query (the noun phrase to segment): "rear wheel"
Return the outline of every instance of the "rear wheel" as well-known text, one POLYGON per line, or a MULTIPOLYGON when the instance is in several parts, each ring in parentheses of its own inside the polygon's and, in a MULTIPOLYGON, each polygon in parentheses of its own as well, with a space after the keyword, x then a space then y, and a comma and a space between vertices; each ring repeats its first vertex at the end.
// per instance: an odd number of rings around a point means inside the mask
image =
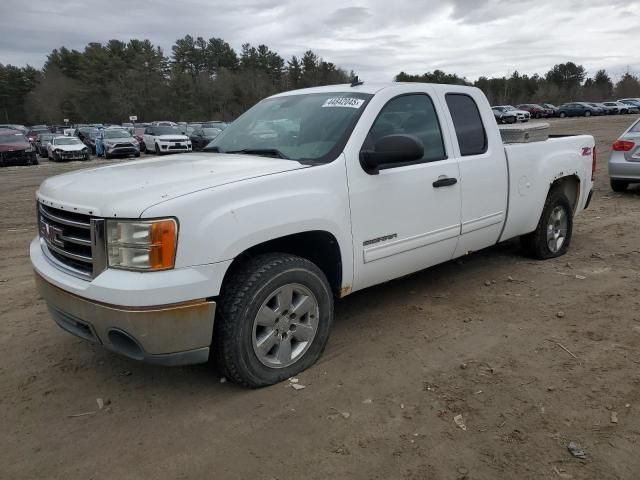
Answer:
POLYGON ((610 181, 610 185, 613 191, 618 192, 622 192, 626 191, 628 187, 630 182, 625 181, 621 180, 611 179, 610 181))
POLYGON ((525 253, 529 256, 539 259, 546 259, 558 257, 564 255, 569 248, 572 236, 573 218, 573 211, 570 203, 563 191, 557 189, 550 192, 545 203, 539 222, 534 232, 521 237, 521 244, 525 253))
POLYGON ((275 253, 260 255, 251 259, 235 271, 224 285, 218 312, 214 326, 214 350, 220 370, 231 381, 250 388, 262 387, 282 381, 308 368, 318 360, 327 343, 333 319, 333 298, 330 286, 323 272, 312 262, 297 256, 275 253))
POLYGON ((567 116, 565 112, 560 112, 559 115, 560 118, 565 118, 567 116))
POLYGON ((585 117, 589 117, 591 116, 591 112, 588 110, 586 111, 585 111, 584 115, 585 117))

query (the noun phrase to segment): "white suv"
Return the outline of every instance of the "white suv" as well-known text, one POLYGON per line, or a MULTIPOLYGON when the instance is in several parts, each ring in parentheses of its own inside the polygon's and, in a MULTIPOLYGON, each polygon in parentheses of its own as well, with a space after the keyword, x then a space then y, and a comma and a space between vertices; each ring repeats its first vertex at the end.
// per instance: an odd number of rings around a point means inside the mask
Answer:
POLYGON ((147 152, 152 153, 154 152, 158 155, 167 153, 192 152, 192 145, 189 137, 181 133, 180 129, 174 126, 148 126, 145 130, 143 139, 147 152))

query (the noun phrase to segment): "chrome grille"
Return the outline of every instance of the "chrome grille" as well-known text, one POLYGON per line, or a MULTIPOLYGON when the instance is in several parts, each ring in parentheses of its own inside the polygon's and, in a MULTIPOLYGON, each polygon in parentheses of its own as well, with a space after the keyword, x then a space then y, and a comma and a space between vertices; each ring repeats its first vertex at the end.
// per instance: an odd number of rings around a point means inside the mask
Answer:
POLYGON ((93 278, 105 269, 104 220, 87 215, 51 207, 38 202, 38 221, 40 240, 43 250, 56 265, 72 274, 85 278, 93 278))

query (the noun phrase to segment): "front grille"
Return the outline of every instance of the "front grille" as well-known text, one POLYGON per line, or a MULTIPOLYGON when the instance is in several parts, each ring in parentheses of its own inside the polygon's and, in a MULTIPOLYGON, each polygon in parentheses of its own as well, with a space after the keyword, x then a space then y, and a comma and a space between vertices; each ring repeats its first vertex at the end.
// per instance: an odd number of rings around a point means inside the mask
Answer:
POLYGON ((60 156, 64 159, 80 159, 84 157, 84 153, 82 151, 78 151, 64 152, 64 151, 60 153, 60 156))
POLYGON ((0 165, 23 165, 31 163, 33 158, 33 154, 24 150, 15 150, 17 151, 0 152, 0 165))
POLYGON ((119 143, 114 145, 114 148, 134 148, 134 145, 130 143, 119 143))
POLYGON ((178 138, 172 138, 174 139, 169 138, 169 139, 164 138, 166 139, 162 139, 159 141, 166 142, 185 142, 186 140, 178 138))
POLYGON ((41 243, 45 252, 56 263, 73 274, 84 277, 94 277, 104 269, 104 221, 88 215, 72 212, 38 203, 38 220, 41 243))
POLYGON ((170 151, 171 150, 183 150, 188 148, 186 147, 188 146, 180 144, 182 145, 172 145, 168 147, 170 151))

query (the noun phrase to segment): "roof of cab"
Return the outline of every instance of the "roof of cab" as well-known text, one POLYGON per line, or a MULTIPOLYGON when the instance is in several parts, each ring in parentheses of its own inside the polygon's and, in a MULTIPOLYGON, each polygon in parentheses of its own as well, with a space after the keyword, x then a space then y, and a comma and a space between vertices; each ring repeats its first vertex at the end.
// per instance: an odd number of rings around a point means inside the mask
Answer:
POLYGON ((463 87, 466 89, 476 89, 475 87, 456 85, 412 82, 364 82, 364 83, 353 87, 349 84, 341 84, 301 89, 284 92, 274 95, 270 98, 284 96, 319 93, 337 93, 354 92, 374 95, 384 89, 410 85, 428 85, 437 89, 456 89, 463 87))

